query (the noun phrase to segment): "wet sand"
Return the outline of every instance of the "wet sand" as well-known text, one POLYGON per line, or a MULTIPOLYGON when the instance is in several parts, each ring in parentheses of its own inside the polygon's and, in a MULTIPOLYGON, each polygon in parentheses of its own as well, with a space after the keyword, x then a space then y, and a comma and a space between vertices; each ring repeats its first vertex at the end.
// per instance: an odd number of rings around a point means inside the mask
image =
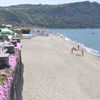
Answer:
POLYGON ((85 52, 84 58, 83 56, 80 56, 72 55, 70 52, 71 47, 75 44, 65 41, 63 38, 51 37, 38 37, 40 36, 27 40, 22 40, 23 47, 22 50, 22 59, 24 66, 24 73, 23 96, 23 100, 90 100, 94 98, 100 98, 100 58, 98 57, 96 57, 85 52))

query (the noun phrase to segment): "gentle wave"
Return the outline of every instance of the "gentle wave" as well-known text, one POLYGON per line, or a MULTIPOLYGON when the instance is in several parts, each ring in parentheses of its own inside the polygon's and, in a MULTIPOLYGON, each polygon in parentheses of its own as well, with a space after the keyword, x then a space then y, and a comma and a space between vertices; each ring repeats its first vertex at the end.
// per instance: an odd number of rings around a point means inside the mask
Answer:
POLYGON ((100 56, 100 52, 91 48, 84 46, 83 47, 88 53, 98 56, 100 56))
POLYGON ((69 41, 73 41, 67 37, 65 37, 65 40, 69 41))
POLYGON ((67 37, 65 37, 66 42, 67 41, 71 41, 71 42, 79 44, 80 46, 86 50, 89 54, 94 54, 92 55, 99 56, 100 58, 100 52, 91 48, 88 47, 83 44, 79 43, 76 41, 74 41, 70 39, 67 37))

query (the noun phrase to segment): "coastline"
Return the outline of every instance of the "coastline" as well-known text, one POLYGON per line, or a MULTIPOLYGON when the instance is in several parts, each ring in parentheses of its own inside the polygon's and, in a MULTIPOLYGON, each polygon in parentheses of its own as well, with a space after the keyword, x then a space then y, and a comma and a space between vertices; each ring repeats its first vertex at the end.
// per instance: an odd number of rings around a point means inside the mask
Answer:
POLYGON ((62 38, 55 36, 37 36, 29 40, 22 40, 23 47, 22 52, 22 58, 24 65, 24 80, 23 95, 23 99, 26 100, 31 99, 29 100, 36 99, 41 100, 41 98, 44 100, 52 99, 53 100, 66 100, 64 99, 73 100, 87 100, 100 97, 100 90, 99 86, 100 82, 100 58, 90 54, 85 51, 85 55, 84 56, 80 56, 72 55, 70 51, 71 47, 74 46, 78 46, 73 43, 72 43, 69 41, 67 41, 63 38, 62 38))
POLYGON ((77 30, 73 29, 63 29, 65 30, 61 29, 51 29, 51 31, 55 31, 53 33, 55 32, 55 34, 61 35, 59 34, 64 35, 65 39, 67 39, 67 41, 71 41, 82 46, 88 53, 95 55, 100 57, 100 50, 98 42, 99 42, 99 38, 97 37, 99 37, 100 29, 99 30, 93 29, 94 30, 90 29, 75 29, 77 30), (96 34, 91 34, 94 32, 96 34), (85 38, 82 38, 83 37, 85 38))
POLYGON ((80 45, 80 47, 84 49, 84 51, 90 54, 95 56, 100 57, 100 55, 99 51, 93 49, 85 46, 85 45, 78 42, 76 42, 72 40, 67 37, 65 37, 65 40, 70 42, 75 45, 80 45))

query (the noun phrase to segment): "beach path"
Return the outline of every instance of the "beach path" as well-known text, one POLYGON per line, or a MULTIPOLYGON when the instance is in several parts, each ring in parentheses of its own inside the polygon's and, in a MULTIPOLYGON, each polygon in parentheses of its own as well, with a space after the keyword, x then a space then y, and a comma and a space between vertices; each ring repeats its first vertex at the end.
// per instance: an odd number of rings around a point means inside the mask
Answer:
POLYGON ((61 38, 53 37, 38 37, 40 36, 27 40, 22 40, 23 47, 22 50, 22 61, 24 65, 24 73, 23 96, 23 100, 90 100, 94 98, 100 98, 100 59, 90 55, 86 53, 84 57, 81 57, 73 55, 70 53, 70 49, 72 46, 72 44, 68 42, 61 38))

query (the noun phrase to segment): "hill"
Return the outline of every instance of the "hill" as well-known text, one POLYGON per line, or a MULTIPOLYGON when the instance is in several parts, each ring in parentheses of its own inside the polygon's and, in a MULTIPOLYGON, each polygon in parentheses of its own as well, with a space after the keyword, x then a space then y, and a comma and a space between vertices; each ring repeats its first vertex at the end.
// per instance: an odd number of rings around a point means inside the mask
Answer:
POLYGON ((9 24, 21 26, 38 26, 50 28, 100 28, 100 4, 96 2, 92 2, 86 1, 84 2, 72 3, 68 4, 54 5, 41 5, 43 4, 36 5, 32 5, 28 4, 12 6, 4 7, 0 7, 0 24, 5 23, 5 24, 9 24))

